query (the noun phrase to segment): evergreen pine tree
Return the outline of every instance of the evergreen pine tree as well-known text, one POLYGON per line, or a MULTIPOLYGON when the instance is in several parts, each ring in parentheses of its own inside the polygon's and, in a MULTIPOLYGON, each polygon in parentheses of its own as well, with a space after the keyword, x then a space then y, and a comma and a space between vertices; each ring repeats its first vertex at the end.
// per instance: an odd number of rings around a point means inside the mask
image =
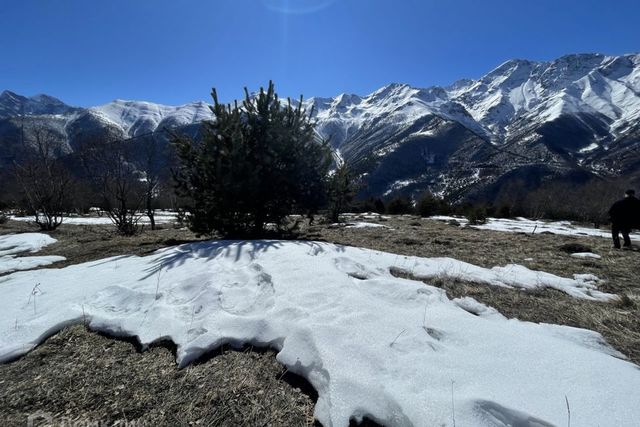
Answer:
POLYGON ((330 150, 326 142, 317 140, 311 115, 303 109, 303 97, 295 107, 289 98, 284 106, 275 93, 273 83, 269 82, 268 90, 261 88, 259 93, 252 97, 245 88, 245 98, 241 105, 224 105, 219 102, 216 91, 212 91, 214 120, 203 123, 203 138, 198 143, 185 136, 175 136, 174 141, 180 164, 174 175, 177 185, 178 194, 192 200, 188 208, 190 229, 201 234, 220 233, 227 236, 258 236, 264 233, 266 224, 272 223, 281 229, 287 216, 295 211, 315 211, 325 202, 328 171, 331 159, 330 150))

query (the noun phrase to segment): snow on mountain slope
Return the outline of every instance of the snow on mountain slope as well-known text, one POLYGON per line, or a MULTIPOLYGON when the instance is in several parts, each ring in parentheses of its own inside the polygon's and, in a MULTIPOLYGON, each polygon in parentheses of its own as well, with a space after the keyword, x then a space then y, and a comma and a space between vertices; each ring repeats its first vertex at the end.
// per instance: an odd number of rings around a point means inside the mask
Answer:
POLYGON ((614 134, 620 127, 637 117, 640 110, 640 55, 628 55, 616 57, 587 54, 583 55, 568 55, 551 62, 509 61, 494 70, 481 79, 462 88, 454 88, 451 93, 452 99, 456 99, 467 107, 474 118, 492 131, 499 137, 507 134, 508 126, 523 115, 531 114, 531 120, 546 121, 556 120, 561 114, 584 113, 605 115, 611 122, 611 130, 614 134))
MULTIPOLYGON (((334 148, 346 143, 363 127, 371 126, 383 119, 386 124, 401 126, 431 115, 458 122, 482 138, 497 143, 507 142, 524 122, 542 123, 554 120, 564 114, 584 113, 605 116, 612 135, 622 132, 640 117, 640 54, 609 56, 597 54, 573 54, 548 62, 521 60, 507 61, 477 80, 460 80, 447 87, 414 88, 405 84, 393 83, 363 97, 351 94, 342 94, 332 98, 311 98, 306 101, 306 108, 314 107, 319 132, 324 136, 331 136, 334 148)), ((90 108, 89 112, 118 127, 129 136, 153 130, 162 125, 178 126, 197 122, 212 117, 208 105, 201 101, 178 106, 170 106, 146 102, 117 100, 104 105, 90 108)), ((43 95, 28 98, 6 91, 0 95, 0 116, 18 115, 24 110, 28 114, 66 114, 75 110, 56 99, 43 95)))
POLYGON ((517 134, 517 126, 523 126, 523 117, 527 122, 542 123, 552 121, 565 114, 583 113, 604 116, 609 123, 610 130, 614 135, 640 116, 640 55, 608 56, 594 54, 566 55, 552 62, 537 62, 522 60, 507 61, 478 80, 462 80, 448 87, 414 88, 407 85, 391 84, 364 97, 343 94, 335 98, 311 98, 308 103, 314 105, 320 133, 334 136, 334 146, 340 146, 360 127, 383 119, 397 124, 411 121, 430 114, 458 122, 485 139, 498 143, 506 142, 511 134, 517 134))
MULTIPOLYGON (((563 173, 579 165, 586 173, 614 176, 636 176, 640 157, 633 149, 640 135, 640 54, 609 56, 597 54, 575 54, 544 63, 519 59, 507 61, 480 78, 460 80, 447 87, 416 88, 405 84, 392 83, 365 96, 344 93, 332 98, 311 98, 304 102, 307 110, 313 109, 318 133, 329 140, 335 152, 361 177, 366 177, 369 195, 391 195, 397 191, 414 194, 426 189, 443 194, 451 192, 461 195, 479 186, 486 186, 521 167, 545 165, 549 166, 542 174, 563 173)), ((19 126, 13 116, 21 114, 41 115, 41 119, 62 128, 68 139, 69 151, 76 145, 75 140, 88 134, 105 135, 107 139, 135 136, 164 128, 195 124, 212 116, 206 102, 196 102, 175 107, 145 102, 119 100, 89 109, 74 109, 46 96, 26 98, 6 91, 0 97, 0 119, 7 118, 4 130, 0 125, 0 137, 15 141, 19 126)))
POLYGON ((392 83, 364 97, 343 94, 333 98, 310 98, 307 102, 307 108, 314 107, 319 132, 326 137, 331 137, 332 146, 338 147, 347 141, 362 128, 379 125, 381 121, 388 126, 410 126, 418 120, 425 117, 434 115, 450 120, 459 122, 469 129, 482 135, 486 134, 485 130, 478 124, 462 105, 450 101, 446 92, 440 88, 418 89, 405 84, 392 83))
POLYGON ((68 114, 78 109, 68 106, 61 101, 53 97, 47 95, 41 94, 30 97, 26 97, 7 90, 0 94, 0 119, 4 118, 17 116, 22 114, 29 115, 33 115, 46 114, 51 115, 68 114))
POLYGON ((401 84, 390 84, 366 96, 343 94, 334 98, 312 98, 307 101, 307 108, 313 105, 318 132, 326 137, 360 176, 366 177, 369 195, 384 194, 391 197, 395 192, 416 193, 427 188, 435 192, 465 192, 479 185, 486 185, 524 165, 523 161, 533 164, 553 164, 567 172, 577 163, 597 174, 627 173, 633 162, 622 165, 615 161, 617 151, 627 146, 637 132, 637 122, 640 117, 640 55, 608 56, 596 54, 566 55, 549 63, 520 60, 507 61, 477 80, 461 80, 446 87, 416 88, 401 84), (490 146, 502 147, 516 155, 498 156, 501 149, 490 146), (612 160, 604 166, 600 160, 608 151, 612 160))
POLYGON ((119 127, 127 136, 133 136, 152 131, 165 126, 170 127, 182 126, 212 118, 208 103, 201 101, 178 106, 170 106, 146 102, 117 100, 104 105, 90 108, 89 112, 119 127))

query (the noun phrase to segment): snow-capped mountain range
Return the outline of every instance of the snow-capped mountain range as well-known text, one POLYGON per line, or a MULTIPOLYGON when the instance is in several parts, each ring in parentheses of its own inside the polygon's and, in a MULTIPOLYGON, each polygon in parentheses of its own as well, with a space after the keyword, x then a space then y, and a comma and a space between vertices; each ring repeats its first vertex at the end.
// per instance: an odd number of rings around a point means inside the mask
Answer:
POLYGON ((42 116, 64 120, 65 126, 70 126, 76 121, 90 116, 107 126, 116 128, 125 136, 130 137, 168 127, 173 128, 200 122, 211 117, 211 112, 207 103, 200 101, 178 106, 172 106, 140 101, 115 100, 107 104, 86 109, 71 107, 56 98, 41 94, 31 97, 25 97, 6 90, 0 94, 0 119, 14 118, 23 115, 34 117, 42 116))
POLYGON ((595 54, 567 55, 551 62, 509 60, 478 80, 461 80, 447 87, 416 88, 401 84, 390 84, 365 97, 343 94, 333 98, 312 98, 307 102, 317 110, 318 128, 321 134, 332 137, 332 144, 359 173, 367 174, 370 194, 392 194, 397 191, 416 192, 428 187, 433 191, 449 194, 464 193, 479 186, 496 191, 502 181, 517 176, 528 180, 560 175, 585 180, 590 175, 637 175, 640 169, 638 153, 640 149, 640 55, 607 56, 595 54))
MULTIPOLYGON (((613 136, 625 131, 629 124, 640 118, 640 54, 620 56, 606 56, 594 54, 564 56, 552 62, 535 62, 524 60, 509 60, 478 80, 461 80, 447 87, 414 88, 404 84, 390 84, 365 97, 343 94, 333 98, 314 98, 310 100, 318 110, 318 117, 321 123, 342 123, 341 129, 346 132, 357 128, 382 116, 392 116, 399 122, 413 121, 417 118, 430 114, 460 123, 484 138, 496 143, 504 143, 517 136, 519 126, 524 122, 550 122, 566 114, 585 113, 599 116, 613 136)), ((338 139, 337 143, 342 143, 343 133, 338 139)))
MULTIPOLYGON (((416 88, 403 84, 390 84, 366 96, 342 94, 332 98, 311 98, 305 101, 307 108, 313 106, 318 132, 329 139, 335 150, 368 184, 364 194, 389 196, 398 192, 413 193, 426 189, 448 195, 464 195, 470 192, 495 191, 501 183, 514 177, 536 177, 534 181, 566 176, 575 177, 628 175, 632 180, 640 176, 640 54, 609 56, 594 54, 566 55, 549 63, 511 59, 477 80, 460 80, 447 87, 416 88)), ((202 101, 175 107, 143 102, 117 100, 105 105, 85 109, 70 107, 55 98, 43 95, 28 98, 6 91, 0 95, 0 147, 12 146, 11 128, 15 128, 18 115, 24 115, 55 128, 67 145, 62 152, 71 152, 78 137, 100 131, 114 137, 130 137, 162 129, 193 125, 211 117, 209 105, 202 101)))

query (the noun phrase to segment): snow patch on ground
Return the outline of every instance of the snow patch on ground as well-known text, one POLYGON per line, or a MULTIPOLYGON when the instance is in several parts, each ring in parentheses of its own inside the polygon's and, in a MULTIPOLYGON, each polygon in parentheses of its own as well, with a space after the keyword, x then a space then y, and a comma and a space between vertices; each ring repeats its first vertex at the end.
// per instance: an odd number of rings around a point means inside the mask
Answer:
POLYGON ((572 253, 571 256, 577 258, 584 258, 597 259, 601 259, 601 256, 597 254, 588 252, 581 252, 577 253, 572 253))
POLYGON ((381 214, 373 212, 367 212, 365 213, 346 213, 340 214, 340 217, 346 219, 358 219, 379 220, 387 220, 391 218, 389 216, 385 216, 381 214))
MULTIPOLYGON (((478 229, 518 233, 537 234, 545 232, 553 234, 575 236, 590 236, 607 238, 611 238, 611 232, 604 230, 576 225, 568 221, 551 221, 533 220, 521 217, 513 219, 495 218, 487 218, 486 224, 470 225, 466 218, 457 216, 445 216, 441 215, 429 217, 429 219, 446 222, 453 221, 458 222, 462 227, 466 226, 478 229)), ((631 233, 636 238, 640 238, 640 233, 631 233)))
MULTIPOLYGON (((63 218, 62 224, 67 225, 113 225, 113 221, 107 216, 72 216, 63 218)), ((162 213, 158 214, 154 217, 156 224, 167 224, 175 222, 177 214, 175 212, 163 211, 162 213)), ((17 216, 13 215, 9 217, 12 220, 24 222, 34 222, 34 216, 17 216)), ((146 216, 141 216, 138 224, 143 225, 150 224, 149 218, 146 216)))
POLYGON ((546 272, 531 270, 519 264, 509 264, 503 267, 499 266, 488 269, 451 258, 430 258, 420 259, 412 257, 414 264, 405 264, 394 269, 408 273, 419 279, 446 278, 496 286, 526 289, 535 289, 550 288, 559 290, 577 298, 592 300, 609 301, 617 299, 617 295, 604 293, 597 290, 598 277, 588 274, 576 274, 572 279, 560 277, 546 272))
POLYGON ((366 222, 349 222, 345 224, 345 228, 389 228, 388 226, 381 224, 366 222))
POLYGON ((25 252, 35 253, 45 247, 58 241, 45 234, 39 233, 24 233, 22 234, 12 234, 0 236, 0 274, 18 270, 24 270, 52 264, 52 263, 65 260, 66 258, 59 256, 30 256, 18 257, 15 255, 25 252))
POLYGON ((279 351, 277 359, 293 372, 306 377, 319 393, 314 415, 326 426, 347 426, 350 418, 367 416, 388 426, 453 426, 453 415, 458 426, 525 425, 527 419, 541 425, 564 425, 567 418, 565 396, 571 403, 572 425, 633 425, 640 415, 636 391, 640 389, 640 370, 607 346, 597 332, 506 319, 494 310, 468 298, 450 301, 443 290, 420 282, 394 277, 390 269, 403 268, 419 275, 448 274, 504 285, 538 286, 540 280, 566 285, 569 290, 581 290, 579 279, 565 279, 515 266, 486 269, 450 259, 423 259, 325 243, 294 241, 216 241, 195 243, 164 249, 146 257, 122 256, 51 270, 13 273, 0 280, 0 361, 23 355, 53 332, 69 324, 86 321, 90 327, 120 335, 135 335, 144 346, 160 339, 170 339, 178 345, 177 359, 181 367, 223 344, 271 346, 279 351), (40 284, 36 295, 30 299, 36 282, 40 284))
POLYGON ((0 256, 13 255, 23 252, 29 252, 34 253, 49 245, 57 242, 57 240, 46 234, 40 233, 23 233, 21 234, 12 234, 0 236, 0 256))

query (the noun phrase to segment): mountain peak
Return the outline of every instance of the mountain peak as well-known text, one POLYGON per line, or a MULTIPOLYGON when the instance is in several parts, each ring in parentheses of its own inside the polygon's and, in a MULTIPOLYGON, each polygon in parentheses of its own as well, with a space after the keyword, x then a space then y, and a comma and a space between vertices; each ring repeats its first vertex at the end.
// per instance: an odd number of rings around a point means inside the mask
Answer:
POLYGON ((0 95, 0 102, 20 102, 27 99, 27 98, 9 90, 4 90, 0 95))
POLYGON ((372 93, 367 97, 368 99, 377 100, 385 98, 402 93, 408 89, 413 89, 408 84, 400 83, 391 83, 377 90, 372 93))
POLYGON ((357 105, 363 100, 357 95, 342 93, 333 99, 332 103, 332 107, 340 109, 345 109, 352 105, 357 105))
POLYGON ((0 97, 14 97, 18 96, 17 94, 9 90, 4 90, 0 93, 0 97))
POLYGON ((388 92, 403 89, 411 87, 408 84, 404 83, 391 83, 386 85, 374 92, 374 94, 380 92, 388 92))
POLYGON ((77 110, 67 105, 58 99, 45 94, 40 94, 30 97, 23 96, 9 90, 4 90, 0 95, 0 118, 4 118, 24 114, 31 115, 64 114, 70 112, 77 110))
POLYGON ((560 57, 553 62, 583 62, 588 61, 586 62, 595 61, 602 61, 606 57, 604 54, 596 53, 574 53, 570 54, 567 54, 560 57))
POLYGON ((338 133, 346 135, 354 130, 354 123, 369 123, 382 120, 385 115, 392 115, 397 122, 408 121, 432 114, 448 120, 456 121, 486 139, 498 143, 507 142, 523 126, 534 126, 553 121, 563 115, 582 114, 595 114, 604 121, 612 134, 637 120, 640 109, 640 80, 636 77, 640 69, 640 55, 608 56, 597 53, 569 54, 551 61, 535 61, 524 59, 514 59, 506 61, 477 80, 463 79, 445 87, 414 88, 403 83, 391 83, 366 96, 357 108, 350 108, 354 101, 345 94, 329 99, 316 100, 316 107, 321 117, 329 123, 331 132, 336 133, 337 121, 343 122, 345 128, 338 133))
POLYGON ((527 60, 517 59, 513 59, 504 62, 484 76, 481 80, 488 80, 493 79, 497 77, 507 77, 512 76, 515 72, 521 75, 530 73, 532 69, 536 66, 540 64, 536 62, 527 60))

